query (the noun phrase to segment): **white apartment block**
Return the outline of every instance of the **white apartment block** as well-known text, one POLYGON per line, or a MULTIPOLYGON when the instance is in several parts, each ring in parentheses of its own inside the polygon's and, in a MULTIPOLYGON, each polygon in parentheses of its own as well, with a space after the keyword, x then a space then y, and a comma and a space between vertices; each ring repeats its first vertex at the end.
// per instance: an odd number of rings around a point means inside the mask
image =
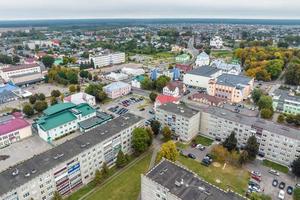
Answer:
POLYGON ((171 130, 175 133, 179 140, 187 142, 194 138, 198 133, 199 132, 200 112, 192 109, 182 104, 166 103, 168 104, 163 104, 157 108, 156 109, 156 117, 155 115, 156 120, 160 121, 163 127, 164 126, 169 126, 171 130))
POLYGON ((265 120, 254 117, 251 117, 229 111, 221 108, 214 107, 210 107, 201 111, 200 135, 201 134, 207 137, 223 141, 229 136, 232 131, 235 131, 238 142, 238 146, 241 147, 245 146, 248 138, 253 135, 255 136, 260 144, 259 153, 267 159, 289 166, 300 154, 300 138, 299 129, 296 129, 281 125, 265 120))
POLYGON ((58 191, 61 195, 66 196, 75 191, 82 186, 88 183, 94 178, 94 174, 96 170, 100 170, 104 162, 108 164, 109 167, 115 164, 117 153, 121 150, 126 154, 132 154, 131 142, 132 132, 134 128, 143 126, 144 122, 143 118, 127 113, 92 130, 86 133, 67 141, 62 145, 57 146, 41 154, 35 156, 27 160, 0 173, 0 200, 28 200, 32 198, 42 200, 51 200, 53 196, 54 191, 58 191))
POLYGON ((125 53, 123 52, 118 52, 116 53, 108 54, 96 56, 90 56, 90 60, 93 60, 95 68, 98 68, 107 66, 111 65, 120 64, 125 62, 125 53))
POLYGON ((41 69, 40 65, 36 64, 25 64, 23 65, 8 65, 5 67, 0 69, 0 76, 6 81, 8 81, 12 78, 10 77, 20 76, 28 74, 41 73, 41 69))

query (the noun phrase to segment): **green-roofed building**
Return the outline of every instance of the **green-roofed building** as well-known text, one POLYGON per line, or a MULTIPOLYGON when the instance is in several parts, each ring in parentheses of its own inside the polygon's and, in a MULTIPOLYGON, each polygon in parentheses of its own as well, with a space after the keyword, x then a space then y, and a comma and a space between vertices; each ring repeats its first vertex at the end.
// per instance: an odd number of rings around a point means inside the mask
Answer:
POLYGON ((96 116, 96 110, 86 103, 83 103, 78 105, 71 103, 61 103, 52 106, 43 111, 44 115, 37 120, 37 129, 40 137, 46 141, 50 142, 65 135, 75 131, 79 128, 79 123, 83 121, 87 120, 96 116))
POLYGON ((175 59, 177 63, 186 63, 190 60, 190 56, 187 54, 182 54, 178 56, 175 58, 175 59))

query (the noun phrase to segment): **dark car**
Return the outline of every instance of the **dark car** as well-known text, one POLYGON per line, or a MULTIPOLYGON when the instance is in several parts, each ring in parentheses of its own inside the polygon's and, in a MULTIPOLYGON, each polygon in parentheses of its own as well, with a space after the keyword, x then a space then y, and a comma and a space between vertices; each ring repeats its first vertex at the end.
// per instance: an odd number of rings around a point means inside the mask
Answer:
POLYGON ((284 189, 286 184, 284 182, 280 182, 279 187, 280 189, 284 189))
POLYGON ((194 143, 190 146, 193 148, 194 148, 198 145, 195 143, 194 143))
POLYGON ((146 108, 142 108, 138 111, 144 111, 145 109, 146 108))
POLYGON ((293 187, 292 186, 288 186, 287 189, 287 193, 290 195, 292 195, 293 191, 293 187))
POLYGON ((272 182, 272 186, 277 187, 278 185, 278 180, 276 179, 275 178, 272 182))
POLYGON ((189 152, 188 157, 192 159, 196 159, 196 156, 194 154, 190 153, 189 152))

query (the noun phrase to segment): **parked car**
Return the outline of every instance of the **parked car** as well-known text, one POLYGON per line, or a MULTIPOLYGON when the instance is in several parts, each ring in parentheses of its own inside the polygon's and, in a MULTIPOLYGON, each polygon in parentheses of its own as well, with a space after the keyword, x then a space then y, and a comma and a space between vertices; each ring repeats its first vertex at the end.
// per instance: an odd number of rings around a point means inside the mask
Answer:
POLYGON ((256 188, 260 188, 260 185, 257 183, 251 180, 248 182, 248 185, 258 187, 256 188))
POLYGON ((282 190, 280 190, 278 194, 278 198, 282 200, 284 200, 285 196, 285 192, 282 190))
POLYGON ((293 191, 293 187, 292 186, 288 186, 286 192, 287 190, 287 194, 292 195, 293 191))
POLYGON ((252 186, 254 185, 249 185, 248 188, 248 190, 251 190, 255 192, 261 192, 261 191, 260 187, 252 186))
POLYGON ((257 176, 261 177, 261 173, 257 171, 251 171, 251 174, 257 176))
POLYGON ((154 114, 155 114, 153 110, 152 112, 150 109, 149 113, 153 115, 154 114))
POLYGON ((139 109, 139 111, 144 111, 145 109, 146 108, 143 108, 139 109))
POLYGON ((251 174, 251 178, 259 182, 261 182, 262 178, 260 176, 252 175, 251 174))
POLYGON ((198 144, 197 143, 196 148, 202 151, 206 150, 205 149, 205 146, 201 145, 202 144, 198 144))
POLYGON ((268 171, 271 175, 272 174, 278 176, 279 176, 279 172, 275 170, 271 169, 268 171))
POLYGON ((194 148, 198 145, 195 143, 194 143, 190 145, 192 146, 190 147, 194 148))
POLYGON ((277 187, 278 185, 278 180, 276 179, 275 178, 272 182, 272 186, 277 187))
POLYGON ((189 152, 188 157, 192 159, 196 159, 196 156, 194 154, 190 153, 189 152))
POLYGON ((296 183, 295 186, 296 188, 300 188, 300 183, 296 183))
POLYGON ((280 182, 279 187, 280 189, 284 189, 286 184, 284 183, 286 182, 280 182))

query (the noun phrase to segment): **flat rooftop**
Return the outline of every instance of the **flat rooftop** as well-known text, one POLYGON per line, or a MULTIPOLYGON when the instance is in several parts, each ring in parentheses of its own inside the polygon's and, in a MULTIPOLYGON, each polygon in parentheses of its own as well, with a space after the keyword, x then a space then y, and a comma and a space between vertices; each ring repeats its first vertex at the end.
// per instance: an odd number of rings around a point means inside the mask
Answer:
POLYGON ((248 85, 252 78, 251 78, 244 76, 239 75, 225 74, 221 74, 217 79, 217 84, 222 85, 233 87, 242 86, 248 85))
POLYGON ((0 196, 22 185, 55 167, 62 163, 67 161, 72 158, 78 155, 85 150, 94 146, 119 133, 125 129, 137 123, 144 118, 137 116, 130 113, 127 113, 122 116, 116 118, 83 134, 49 150, 33 157, 4 171, 0 173, 0 196), (18 169, 19 173, 18 175, 14 176, 11 174, 16 170, 14 169, 18 169), (26 177, 25 174, 30 172, 30 176, 26 177), (57 158, 58 155, 63 155, 59 158, 57 158))
POLYGON ((220 71, 221 70, 210 66, 204 66, 194 69, 193 70, 188 72, 187 74, 190 74, 202 76, 209 77, 216 73, 220 71))
POLYGON ((168 189, 170 193, 183 200, 243 200, 247 198, 245 198, 235 193, 231 192, 227 192, 205 181, 192 172, 186 169, 167 160, 163 160, 157 165, 148 172, 145 176, 164 187, 168 189))
POLYGON ((166 103, 167 104, 163 104, 156 109, 159 109, 176 114, 189 118, 190 118, 197 114, 199 111, 186 106, 187 105, 182 104, 166 103))

